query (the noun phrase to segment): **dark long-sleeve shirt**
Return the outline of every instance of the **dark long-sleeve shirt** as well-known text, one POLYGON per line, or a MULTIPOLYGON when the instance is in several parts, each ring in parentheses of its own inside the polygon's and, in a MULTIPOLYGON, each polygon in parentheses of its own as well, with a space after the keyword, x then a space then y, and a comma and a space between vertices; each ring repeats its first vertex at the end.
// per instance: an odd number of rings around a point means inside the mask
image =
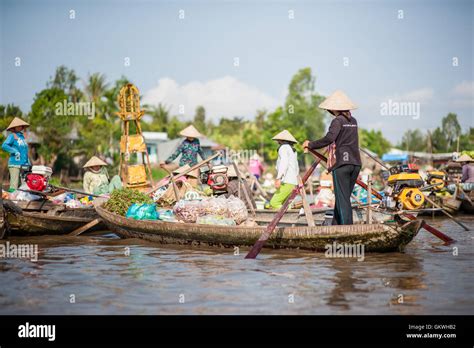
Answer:
POLYGON ((354 165, 361 165, 361 161, 359 149, 358 130, 357 120, 353 117, 348 118, 342 115, 340 115, 333 119, 326 135, 320 139, 309 143, 309 148, 314 149, 319 149, 330 145, 335 142, 336 148, 335 153, 336 161, 334 165, 331 169, 335 169, 343 165, 351 164, 354 165))

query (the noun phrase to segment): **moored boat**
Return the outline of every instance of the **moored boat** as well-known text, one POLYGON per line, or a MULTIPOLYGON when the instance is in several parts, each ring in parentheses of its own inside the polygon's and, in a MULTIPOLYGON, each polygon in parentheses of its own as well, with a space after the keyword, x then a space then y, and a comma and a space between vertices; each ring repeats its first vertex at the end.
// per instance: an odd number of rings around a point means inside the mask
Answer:
MULTIPOLYGON (((6 216, 7 227, 11 235, 60 235, 67 234, 97 218, 98 215, 93 207, 69 208, 64 205, 57 205, 47 201, 18 201, 4 200, 6 216)), ((94 228, 96 231, 106 226, 102 224, 98 224, 94 228)))
MULTIPOLYGON (((268 248, 299 249, 318 251, 324 251, 327 245, 335 242, 342 244, 363 244, 366 252, 381 252, 400 251, 415 237, 421 227, 422 221, 416 220, 404 223, 356 225, 338 226, 316 226, 278 227, 264 246, 268 248)), ((156 220, 136 220, 124 217, 108 211, 102 206, 95 206, 96 211, 110 230, 123 238, 138 238, 162 244, 176 244, 180 245, 232 247, 237 246, 252 246, 266 228, 262 226, 222 226, 188 223, 168 222, 156 220)))

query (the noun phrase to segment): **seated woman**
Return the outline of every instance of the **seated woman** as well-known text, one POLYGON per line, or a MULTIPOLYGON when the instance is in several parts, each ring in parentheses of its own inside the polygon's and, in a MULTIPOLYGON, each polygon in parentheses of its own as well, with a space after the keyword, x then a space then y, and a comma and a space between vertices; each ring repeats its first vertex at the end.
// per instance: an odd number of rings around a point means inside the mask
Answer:
POLYGON ((293 146, 298 142, 289 131, 284 130, 272 138, 272 139, 277 141, 280 145, 278 150, 277 173, 275 184, 276 191, 269 203, 269 208, 274 209, 280 209, 298 183, 299 168, 296 151, 293 146))
POLYGON ((6 130, 11 132, 2 145, 2 149, 10 154, 10 157, 8 162, 8 166, 10 177, 10 184, 9 191, 14 191, 20 186, 20 170, 22 166, 28 166, 31 164, 28 157, 28 145, 24 136, 24 131, 29 125, 28 123, 17 117, 15 117, 7 128, 6 130))
POLYGON ((107 164, 96 156, 93 156, 83 167, 86 171, 84 175, 83 182, 83 187, 85 192, 90 194, 99 195, 111 193, 113 190, 118 189, 123 187, 120 177, 116 175, 109 180, 109 176, 106 168, 107 164))

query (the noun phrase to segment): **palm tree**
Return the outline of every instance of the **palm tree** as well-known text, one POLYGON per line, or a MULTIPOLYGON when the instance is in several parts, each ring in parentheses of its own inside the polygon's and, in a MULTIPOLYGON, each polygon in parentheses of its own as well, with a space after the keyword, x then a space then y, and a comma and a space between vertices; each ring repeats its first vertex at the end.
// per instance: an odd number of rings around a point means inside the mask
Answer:
POLYGON ((98 73, 93 74, 88 76, 88 79, 84 89, 86 95, 90 101, 96 103, 96 106, 100 102, 105 93, 108 88, 108 83, 106 83, 106 75, 98 73))
POLYGON ((158 105, 146 105, 144 106, 146 114, 152 117, 151 129, 155 131, 166 132, 171 108, 166 106, 160 102, 158 105))

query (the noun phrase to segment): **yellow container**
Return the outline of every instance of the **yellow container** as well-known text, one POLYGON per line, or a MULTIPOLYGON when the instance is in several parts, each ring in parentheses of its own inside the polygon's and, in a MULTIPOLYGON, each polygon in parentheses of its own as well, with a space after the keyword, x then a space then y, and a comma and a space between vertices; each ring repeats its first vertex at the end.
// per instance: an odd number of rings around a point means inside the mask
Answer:
POLYGON ((127 137, 124 136, 121 137, 120 148, 121 153, 125 153, 144 152, 146 151, 146 145, 143 136, 139 134, 135 134, 137 135, 130 135, 127 137), (127 139, 128 138, 128 150, 127 147, 127 139))
POLYGON ((136 165, 129 165, 127 168, 127 184, 130 185, 134 185, 142 183, 146 183, 146 174, 145 165, 143 164, 138 164, 136 165))

